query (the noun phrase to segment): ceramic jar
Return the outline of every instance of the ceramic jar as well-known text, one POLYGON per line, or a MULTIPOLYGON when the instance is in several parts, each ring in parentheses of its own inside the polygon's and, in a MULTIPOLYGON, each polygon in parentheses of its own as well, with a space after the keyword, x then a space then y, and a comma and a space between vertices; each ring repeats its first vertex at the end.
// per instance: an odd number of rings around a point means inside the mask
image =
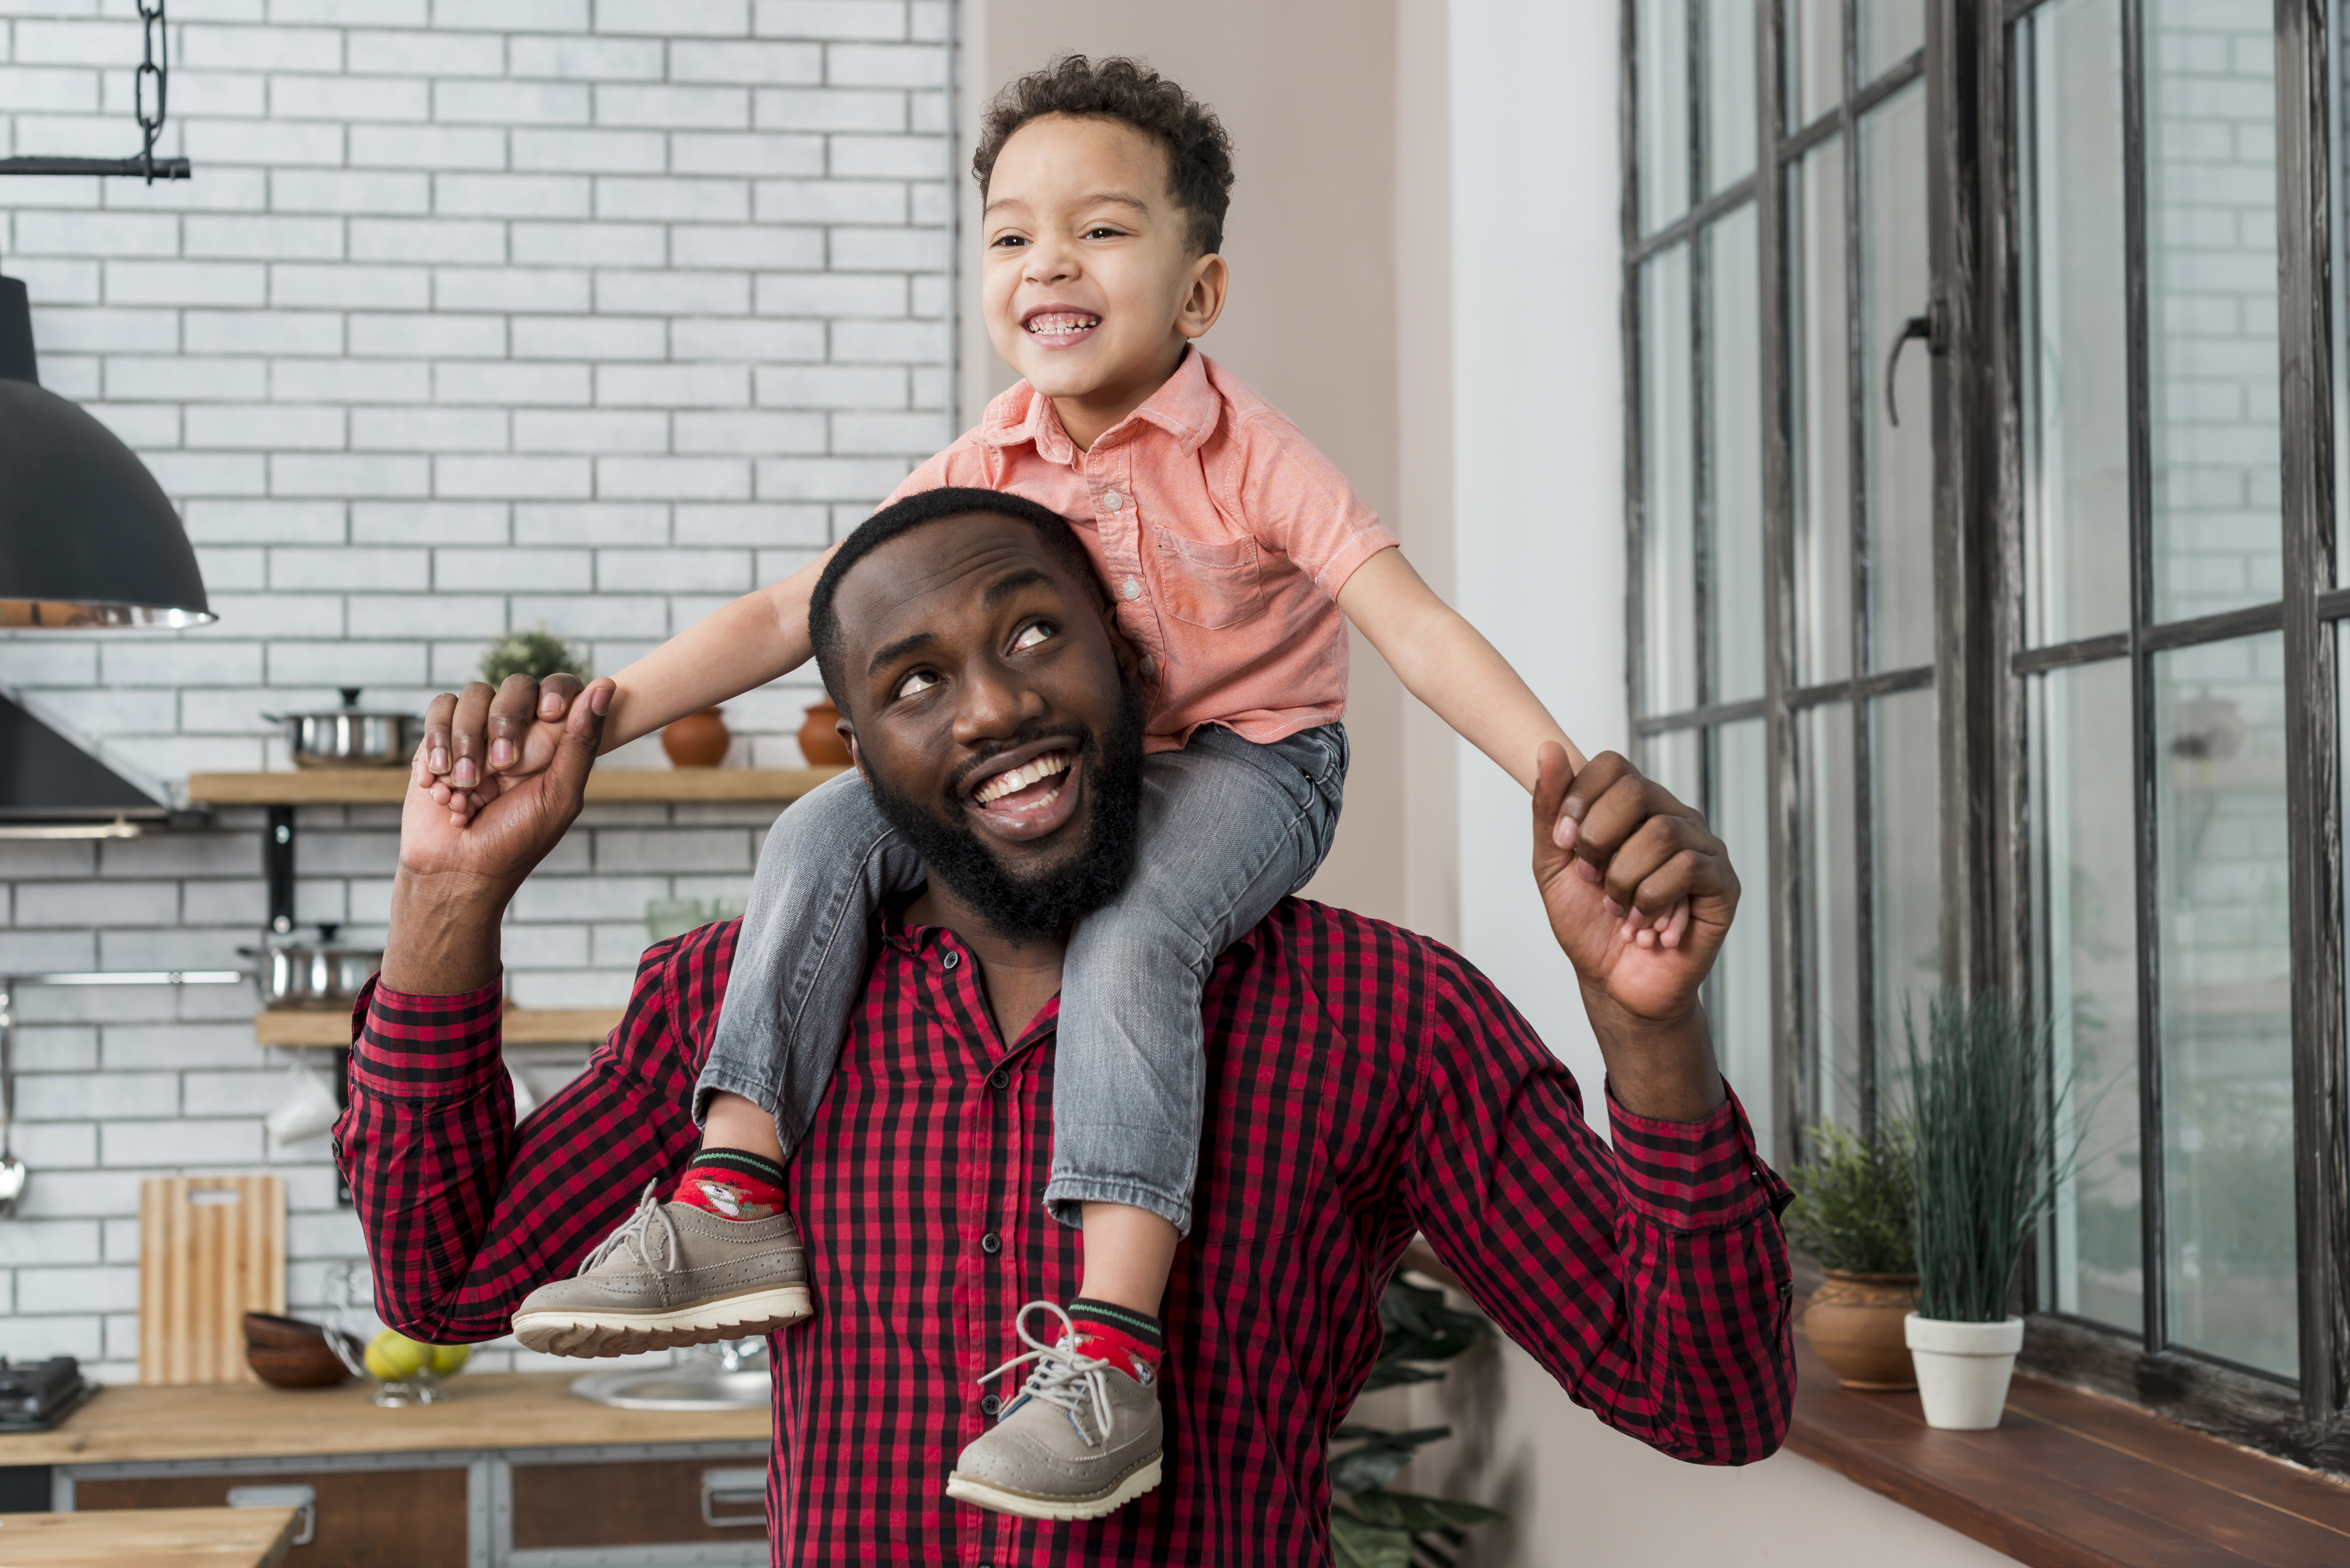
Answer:
POLYGON ((1804 1319, 1804 1330, 1814 1349, 1846 1388, 1880 1391, 1913 1389, 1917 1385, 1903 1321, 1916 1307, 1918 1281, 1915 1274, 1874 1274, 1825 1270, 1822 1285, 1813 1293, 1804 1319))
POLYGON ((731 732, 723 721, 721 708, 712 707, 673 722, 661 730, 661 743, 673 766, 680 768, 716 767, 723 763, 732 741, 731 732))
POLYGON ((828 698, 811 705, 806 711, 806 720, 796 737, 806 765, 813 767, 849 765, 851 759, 847 744, 836 729, 840 716, 835 704, 828 698))

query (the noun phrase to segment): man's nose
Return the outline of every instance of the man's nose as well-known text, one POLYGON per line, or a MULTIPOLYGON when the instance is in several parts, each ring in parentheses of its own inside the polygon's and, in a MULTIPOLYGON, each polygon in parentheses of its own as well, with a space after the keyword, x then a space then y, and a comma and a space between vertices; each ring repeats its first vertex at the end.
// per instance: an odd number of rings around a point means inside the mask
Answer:
POLYGON ((962 744, 979 744, 1007 738, 1045 713, 1045 704, 1040 694, 1003 664, 991 660, 966 673, 955 717, 955 740, 962 744))

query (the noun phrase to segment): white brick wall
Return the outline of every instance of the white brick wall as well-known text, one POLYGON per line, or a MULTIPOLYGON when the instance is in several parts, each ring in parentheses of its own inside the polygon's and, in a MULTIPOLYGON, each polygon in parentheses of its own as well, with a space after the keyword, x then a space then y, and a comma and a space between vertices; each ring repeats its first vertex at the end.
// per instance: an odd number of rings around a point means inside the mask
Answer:
MULTIPOLYGON (((492 636, 541 621, 587 644, 607 672, 826 543, 950 435, 948 0, 174 0, 169 151, 195 161, 187 184, 16 179, 0 190, 0 268, 29 285, 45 385, 86 405, 137 450, 183 511, 221 622, 182 636, 0 637, 0 684, 143 783, 289 763, 262 711, 332 703, 337 685, 365 684, 370 702, 412 704, 470 675, 492 636)), ((268 1166, 289 1178, 296 1310, 318 1309, 327 1267, 361 1250, 318 1143, 272 1149, 259 1117, 283 1095, 286 1058, 252 1044, 250 992, 220 989, 24 992, 19 1150, 36 1172, 20 1219, 0 1223, 0 1355, 78 1354, 111 1378, 135 1375, 138 1179, 161 1171, 268 1166)), ((0 970, 233 964, 263 919, 258 814, 228 812, 209 830, 102 846, 0 844, 0 970)), ((642 945, 648 898, 743 896, 765 819, 757 808, 595 807, 516 902, 507 948, 515 1000, 534 1006, 618 1003, 642 945)), ((118 155, 136 147, 129 97, 139 42, 129 0, 0 0, 0 152, 118 155)), ((380 935, 395 842, 388 810, 304 814, 299 915, 380 935)), ((809 679, 730 703, 738 762, 792 766, 809 679)), ((545 1095, 578 1054, 528 1068, 545 1095)), ((621 760, 661 765, 649 742, 621 760)))

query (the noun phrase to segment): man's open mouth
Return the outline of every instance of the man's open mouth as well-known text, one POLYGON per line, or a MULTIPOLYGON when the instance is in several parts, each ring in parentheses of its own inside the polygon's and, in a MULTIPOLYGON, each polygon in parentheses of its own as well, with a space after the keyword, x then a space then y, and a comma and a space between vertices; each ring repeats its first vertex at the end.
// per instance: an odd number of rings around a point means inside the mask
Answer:
POLYGON ((1024 328, 1033 337, 1052 340, 1066 340, 1084 336, 1099 326, 1102 319, 1098 315, 1076 311, 1046 310, 1032 314, 1024 322, 1024 328))
POLYGON ((966 796, 974 810, 996 834, 1017 839, 1039 837, 1060 826, 1074 807, 1073 788, 1078 766, 1078 750, 1065 740, 1008 757, 1003 766, 982 774, 977 783, 966 787, 966 796))

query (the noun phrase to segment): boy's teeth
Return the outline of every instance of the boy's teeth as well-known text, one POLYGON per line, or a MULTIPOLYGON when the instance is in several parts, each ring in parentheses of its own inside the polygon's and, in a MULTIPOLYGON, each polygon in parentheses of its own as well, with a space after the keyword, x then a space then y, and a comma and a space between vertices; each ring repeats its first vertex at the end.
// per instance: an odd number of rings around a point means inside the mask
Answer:
POLYGON ((1053 335, 1068 334, 1089 329, 1099 325, 1100 318, 1087 316, 1056 314, 1041 316, 1034 318, 1028 323, 1028 330, 1035 335, 1053 335))
POLYGON ((1056 752, 1035 759, 1027 763, 995 775, 985 782, 974 792, 976 800, 983 805, 1033 784, 1045 778, 1064 773, 1068 765, 1068 753, 1056 752))

